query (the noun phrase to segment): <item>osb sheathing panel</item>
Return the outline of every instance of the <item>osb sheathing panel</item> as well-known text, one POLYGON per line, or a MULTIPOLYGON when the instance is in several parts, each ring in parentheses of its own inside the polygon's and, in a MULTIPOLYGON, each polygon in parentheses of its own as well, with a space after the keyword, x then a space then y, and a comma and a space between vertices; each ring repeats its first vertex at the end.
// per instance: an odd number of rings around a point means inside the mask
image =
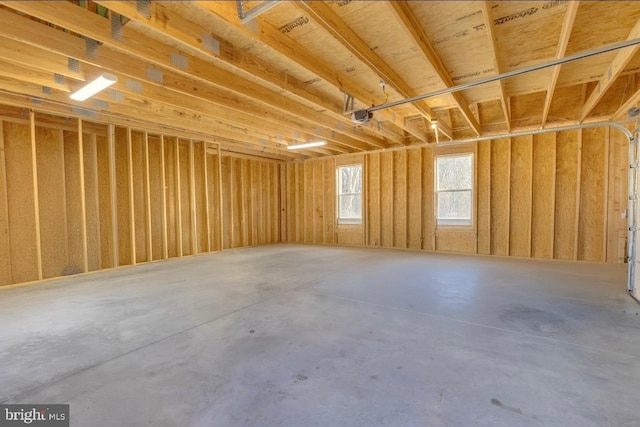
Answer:
POLYGON ((394 223, 393 236, 393 247, 406 248, 407 246, 407 156, 407 150, 393 152, 393 176, 390 178, 393 183, 393 211, 394 223))
POLYGON ((531 243, 532 185, 532 143, 533 138, 529 136, 513 138, 511 144, 511 150, 510 192, 511 196, 510 201, 510 222, 509 231, 510 235, 509 244, 509 252, 511 256, 530 257, 531 243))
POLYGON ((38 270, 36 246, 36 229, 34 205, 33 177, 32 172, 30 132, 28 125, 5 122, 3 124, 8 196, 9 226, 9 236, 11 244, 11 282, 15 283, 38 280, 38 270))
POLYGON ((324 213, 323 209, 324 189, 324 161, 315 161, 313 165, 313 215, 314 221, 313 225, 314 231, 314 242, 323 242, 323 229, 324 213))
POLYGON ((9 237, 9 219, 7 187, 7 180, 6 163, 4 141, 4 134, 3 127, 4 123, 0 120, 0 285, 5 285, 11 283, 11 249, 9 237))
POLYGON ((82 190, 80 176, 80 163, 78 146, 79 142, 78 133, 69 131, 63 131, 63 148, 64 188, 65 197, 64 206, 66 206, 66 217, 67 233, 66 238, 68 254, 66 262, 63 268, 68 267, 67 274, 83 271, 83 256, 84 250, 83 246, 82 233, 83 224, 82 219, 83 211, 82 213, 81 196, 82 190))
POLYGON ((116 127, 115 132, 116 174, 117 213, 118 235, 118 243, 119 265, 131 265, 133 260, 132 255, 131 239, 130 235, 131 231, 129 173, 128 164, 128 142, 125 128, 116 127))
POLYGON ((393 247, 394 237, 394 220, 393 216, 394 210, 393 204, 394 200, 393 187, 394 182, 393 177, 393 152, 382 152, 380 155, 380 164, 381 184, 380 188, 381 208, 381 246, 386 247, 393 247))
POLYGON ((476 253, 476 242, 475 233, 472 231, 448 231, 444 232, 441 230, 436 230, 436 251, 453 252, 472 253, 476 253))
POLYGON ((209 217, 211 226, 209 238, 211 239, 211 250, 221 250, 220 243, 220 237, 221 233, 220 226, 220 207, 219 176, 218 157, 217 155, 207 154, 207 159, 208 171, 207 177, 208 181, 209 201, 210 208, 209 211, 209 217))
POLYGON ((608 206, 607 217, 607 262, 611 262, 620 263, 624 262, 626 251, 627 219, 625 214, 628 206, 628 186, 627 173, 629 169, 629 141, 622 133, 616 130, 610 130, 608 182, 607 201, 608 206))
POLYGON ((335 159, 328 159, 324 161, 324 194, 323 207, 324 211, 323 216, 323 241, 330 244, 335 243, 335 224, 336 220, 335 209, 335 203, 336 199, 335 194, 335 182, 336 178, 335 169, 335 159))
POLYGON ((494 100, 478 104, 479 122, 482 126, 483 130, 491 127, 491 125, 499 125, 501 129, 505 127, 505 118, 503 108, 500 100, 494 100))
POLYGON ((617 79, 592 111, 590 116, 601 117, 604 121, 610 115, 612 111, 617 111, 631 95, 635 94, 636 82, 636 75, 627 75, 617 79))
POLYGON ((576 120, 579 118, 584 101, 582 100, 584 89, 582 85, 577 86, 571 86, 556 89, 553 100, 549 109, 548 122, 564 122, 568 120, 576 120))
POLYGON ((113 260, 115 250, 112 239, 113 231, 113 221, 110 191, 111 183, 110 174, 109 151, 108 140, 106 136, 96 136, 97 174, 97 179, 98 203, 100 211, 99 220, 100 240, 100 269, 115 267, 113 260))
POLYGON ((304 242, 309 243, 314 243, 314 225, 313 221, 314 217, 313 184, 313 169, 314 161, 309 162, 303 163, 304 171, 304 209, 305 215, 304 219, 305 227, 304 242))
POLYGON ((531 236, 532 256, 536 258, 553 258, 554 234, 555 202, 556 134, 551 133, 534 136, 533 149, 533 172, 532 219, 531 236))
POLYGON ((193 255, 192 242, 193 237, 192 232, 192 224, 190 188, 190 169, 188 140, 180 140, 179 149, 180 173, 180 195, 181 200, 182 238, 182 249, 183 255, 193 255))
POLYGON ((558 132, 556 147, 556 172, 555 233, 555 240, 554 244, 555 258, 567 260, 574 259, 575 243, 577 198, 579 166, 578 162, 580 157, 579 148, 580 131, 558 132))
POLYGON ((422 148, 420 149, 407 150, 407 189, 406 193, 408 222, 407 227, 407 246, 412 249, 421 249, 422 245, 422 213, 423 209, 422 202, 422 148))
POLYGON ((39 200, 40 212, 40 227, 42 247, 42 260, 43 278, 48 278, 60 276, 67 265, 68 250, 66 221, 65 198, 64 154, 62 140, 62 131, 36 126, 36 138, 39 200))
POLYGON ((606 212, 605 211, 606 199, 607 147, 607 128, 583 129, 582 146, 579 223, 578 232, 578 259, 590 261, 604 261, 604 249, 603 251, 606 212))
POLYGON ((435 228, 434 221, 434 198, 433 194, 434 188, 434 164, 433 151, 430 147, 421 150, 422 152, 422 189, 421 196, 423 201, 422 226, 422 248, 426 250, 434 250, 434 232, 435 228))
POLYGON ((478 253, 483 254, 491 254, 491 169, 492 165, 491 160, 491 143, 487 141, 477 143, 477 158, 476 162, 477 180, 477 217, 478 253))
POLYGON ((163 259, 163 235, 162 212, 163 209, 162 196, 164 189, 162 185, 162 155, 160 138, 155 136, 150 135, 148 139, 150 182, 149 180, 150 196, 151 224, 152 238, 152 254, 153 260, 163 259))
POLYGON ((545 92, 537 92, 535 93, 529 94, 511 99, 511 120, 514 125, 521 126, 539 125, 546 94, 545 92))
POLYGON ((86 216, 87 236, 87 249, 88 267, 89 271, 95 271, 101 269, 102 258, 101 257, 103 244, 108 250, 110 243, 101 240, 101 225, 100 223, 102 214, 100 209, 99 192, 98 157, 97 142, 99 137, 95 134, 83 133, 83 139, 84 169, 85 191, 86 216))
POLYGON ((131 147, 133 167, 133 177, 135 232, 135 246, 136 262, 144 262, 148 261, 147 254, 147 234, 145 192, 145 183, 146 179, 144 165, 145 160, 144 149, 144 133, 132 131, 131 136, 131 147))
POLYGON ((380 246, 380 234, 381 230, 380 215, 380 189, 381 185, 380 164, 380 153, 374 153, 367 156, 366 162, 368 166, 367 180, 367 189, 368 197, 364 198, 367 200, 368 232, 368 240, 367 244, 370 246, 380 246))
POLYGON ((243 208, 243 199, 242 166, 242 159, 236 158, 230 158, 231 170, 231 178, 233 191, 230 192, 231 196, 232 214, 231 222, 232 232, 232 241, 231 246, 232 248, 241 247, 243 244, 243 232, 242 228, 244 223, 243 218, 244 213, 243 208))
MULTIPOLYGON (((178 203, 176 187, 176 169, 175 154, 177 143, 175 137, 165 137, 164 142, 165 181, 166 190, 166 206, 167 230, 167 246, 169 258, 178 257, 178 236, 177 227, 179 226, 178 219, 178 203)), ((225 229, 228 233, 229 228, 225 225, 225 229)), ((228 243, 227 239, 225 242, 228 243)))
POLYGON ((511 151, 510 147, 511 143, 510 139, 491 140, 491 207, 490 211, 491 215, 491 253, 495 255, 509 255, 510 196, 510 157, 511 151))

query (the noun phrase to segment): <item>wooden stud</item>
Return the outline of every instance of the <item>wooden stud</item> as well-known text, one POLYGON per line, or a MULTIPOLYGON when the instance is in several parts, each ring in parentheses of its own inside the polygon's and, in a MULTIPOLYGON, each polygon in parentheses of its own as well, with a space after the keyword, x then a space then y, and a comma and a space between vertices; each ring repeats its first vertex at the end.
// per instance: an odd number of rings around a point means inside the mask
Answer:
POLYGON ((168 259, 168 244, 167 203, 166 193, 167 185, 166 180, 165 157, 165 146, 164 135, 160 135, 160 140, 161 164, 161 172, 162 194, 161 198, 162 204, 162 213, 161 217, 162 225, 162 239, 163 255, 163 259, 168 259))
POLYGON ((127 146, 128 183, 129 193, 129 211, 130 231, 131 253, 131 258, 132 260, 131 265, 137 265, 136 235, 135 224, 135 207, 134 205, 135 201, 133 177, 132 143, 131 128, 127 126, 126 130, 127 146))
POLYGON ((203 162, 202 166, 204 186, 205 211, 206 219, 206 229, 207 243, 206 248, 207 252, 211 252, 212 247, 211 244, 211 228, 209 198, 208 169, 207 154, 207 142, 203 141, 202 144, 202 156, 203 162))
POLYGON ((37 259, 38 279, 43 280, 42 255, 40 220, 39 204, 38 183, 36 149, 35 120, 35 114, 33 110, 29 110, 31 150, 33 189, 34 209, 36 233, 36 249, 37 259))
POLYGON ((174 203, 176 204, 176 236, 178 243, 178 257, 183 257, 183 246, 182 223, 182 214, 181 191, 180 162, 180 139, 176 136, 176 140, 174 156, 175 168, 174 166, 175 180, 175 185, 176 189, 175 194, 176 195, 174 203))
POLYGON ((193 140, 189 140, 188 150, 189 158, 189 189, 191 217, 190 219, 191 225, 191 244, 192 246, 191 251, 192 255, 197 255, 198 251, 198 238, 196 202, 195 177, 194 144, 193 140))
POLYGON ((219 143, 217 145, 218 181, 218 186, 217 184, 218 196, 219 226, 220 233, 219 238, 220 251, 224 251, 224 236, 223 205, 222 182, 222 171, 221 164, 222 166, 221 157, 221 147, 219 143))
POLYGON ((288 201, 287 192, 288 186, 286 180, 285 165, 283 164, 277 165, 278 169, 280 185, 279 189, 280 207, 280 242, 287 242, 288 230, 287 224, 289 212, 287 209, 287 205, 288 201))
POLYGON ((87 230, 86 196, 85 191, 84 155, 83 138, 83 123, 81 119, 77 119, 78 131, 78 147, 79 169, 80 188, 81 218, 81 233, 83 253, 83 272, 89 272, 88 259, 87 230))
POLYGON ((1 233, 6 237, 2 245, 6 245, 4 255, 7 261, 7 278, 8 280, 6 284, 12 283, 11 258, 11 245, 9 229, 9 219, 7 177, 4 134, 4 122, 0 119, 0 170, 2 182, 2 186, 0 189, 2 192, 1 208, 3 211, 3 217, 7 219, 6 226, 6 228, 0 229, 1 233))
POLYGON ((608 244, 608 238, 607 234, 609 218, 609 206, 608 202, 609 198, 609 190, 610 170, 609 166, 610 146, 610 129, 608 129, 605 134, 604 152, 605 151, 604 165, 605 169, 604 176, 603 212, 603 228, 602 257, 601 262, 607 262, 608 244))
POLYGON ((112 221, 112 231, 111 238, 113 262, 113 266, 116 267, 120 265, 119 260, 119 249, 118 226, 117 197, 116 164, 115 135, 115 124, 108 124, 108 139, 109 161, 110 196, 110 200, 112 221))
POLYGON ((577 131, 578 133, 578 148, 577 159, 576 194, 575 226, 574 233, 574 250, 573 259, 576 260, 578 259, 579 247, 579 219, 580 215, 581 193, 581 180, 582 158, 583 129, 581 129, 577 131))
POLYGON ((147 245, 147 258, 148 262, 153 262, 153 233, 152 226, 151 203, 150 173, 149 156, 149 145, 148 132, 144 130, 143 135, 144 163, 144 185, 145 201, 147 245))

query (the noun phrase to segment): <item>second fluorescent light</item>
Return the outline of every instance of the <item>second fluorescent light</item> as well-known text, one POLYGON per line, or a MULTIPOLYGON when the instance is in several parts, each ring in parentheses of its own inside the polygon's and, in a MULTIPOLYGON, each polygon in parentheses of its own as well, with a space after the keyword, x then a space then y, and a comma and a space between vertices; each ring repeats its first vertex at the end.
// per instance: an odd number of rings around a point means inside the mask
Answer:
POLYGON ((117 78, 115 75, 104 73, 96 79, 86 85, 82 88, 70 95, 70 98, 77 101, 84 101, 94 95, 117 82, 117 78))
POLYGON ((287 149, 292 150, 308 148, 316 147, 326 145, 326 141, 319 141, 317 142, 312 142, 295 145, 291 145, 287 146, 287 149))

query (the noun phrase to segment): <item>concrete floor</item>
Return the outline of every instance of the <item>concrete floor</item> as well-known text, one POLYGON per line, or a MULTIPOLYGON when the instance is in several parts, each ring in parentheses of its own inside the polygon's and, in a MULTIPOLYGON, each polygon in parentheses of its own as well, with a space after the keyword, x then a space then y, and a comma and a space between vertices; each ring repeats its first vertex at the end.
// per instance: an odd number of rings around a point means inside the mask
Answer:
POLYGON ((0 403, 70 403, 72 426, 507 426, 639 426, 640 417, 640 306, 625 295, 626 266, 425 254, 400 251, 288 245, 273 245, 182 259, 17 288, 0 289, 0 403))

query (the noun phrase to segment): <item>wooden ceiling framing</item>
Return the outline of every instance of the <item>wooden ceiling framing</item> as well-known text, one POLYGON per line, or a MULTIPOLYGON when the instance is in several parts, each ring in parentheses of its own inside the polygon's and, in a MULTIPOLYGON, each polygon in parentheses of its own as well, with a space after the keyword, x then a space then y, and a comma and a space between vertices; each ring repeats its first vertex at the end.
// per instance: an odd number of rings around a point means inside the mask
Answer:
MULTIPOLYGON (((98 1, 3 2, 0 14, 0 103, 49 109, 56 113, 87 111, 109 120, 131 120, 224 143, 226 149, 280 159, 330 155, 436 142, 430 122, 437 120, 440 139, 459 139, 586 122, 621 119, 640 99, 640 49, 639 45, 464 90, 376 111, 369 124, 355 124, 344 110, 345 93, 353 98, 357 109, 407 99, 550 61, 604 45, 640 37, 640 2, 508 1, 457 1, 453 2, 381 1, 280 2, 243 25, 235 1, 202 2, 98 1), (83 104, 70 100, 68 95, 104 71, 117 75, 118 84, 83 104), (325 146, 292 152, 286 146, 326 139, 325 146)), ((261 6, 261 1, 243 2, 245 10, 261 6)))

